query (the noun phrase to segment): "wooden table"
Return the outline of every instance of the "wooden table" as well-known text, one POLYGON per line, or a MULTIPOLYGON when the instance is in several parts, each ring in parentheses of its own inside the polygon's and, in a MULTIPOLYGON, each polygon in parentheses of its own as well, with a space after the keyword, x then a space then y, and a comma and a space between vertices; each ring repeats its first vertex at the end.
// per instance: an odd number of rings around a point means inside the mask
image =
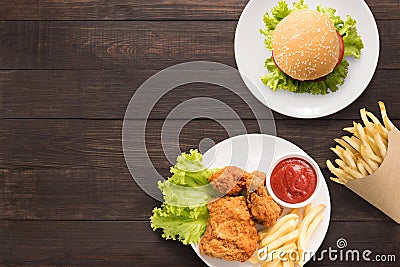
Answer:
MULTIPOLYGON (((121 142, 121 130, 124 113, 130 99, 139 85, 152 75, 166 67, 186 61, 205 60, 220 62, 235 67, 233 42, 236 23, 247 0, 190 1, 186 0, 59 1, 30 0, 25 1, 1 1, 0 6, 0 233, 0 266, 19 265, 52 266, 59 265, 106 266, 205 266, 188 246, 162 239, 159 232, 151 231, 148 219, 153 208, 160 203, 144 193, 133 180, 125 164, 121 142)), ((318 162, 325 176, 330 177, 324 160, 335 157, 329 150, 334 138, 343 134, 340 129, 359 118, 358 110, 364 106, 378 113, 377 100, 384 100, 395 123, 400 126, 400 32, 400 9, 398 0, 367 1, 376 18, 380 33, 381 51, 378 68, 372 81, 363 95, 347 108, 333 115, 319 119, 307 120, 294 119, 275 113, 277 135, 300 146, 318 162)), ((331 224, 322 248, 335 247, 337 238, 346 238, 350 248, 369 249, 376 253, 397 255, 397 263, 386 263, 393 266, 400 265, 400 227, 382 213, 342 186, 328 181, 332 204, 331 224)), ((244 122, 250 134, 259 130, 249 109, 232 94, 216 86, 185 85, 166 95, 157 105, 150 116, 146 140, 153 163, 164 177, 168 175, 169 164, 161 148, 160 131, 165 116, 176 105, 195 96, 206 96, 221 100, 234 108, 244 122)), ((211 137, 217 142, 229 137, 224 129, 213 121, 199 119, 190 123, 181 133, 181 150, 197 147, 202 138, 211 137)), ((333 262, 325 261, 311 263, 307 266, 358 265, 350 262, 333 262)), ((378 263, 364 263, 359 266, 376 266, 378 263)))

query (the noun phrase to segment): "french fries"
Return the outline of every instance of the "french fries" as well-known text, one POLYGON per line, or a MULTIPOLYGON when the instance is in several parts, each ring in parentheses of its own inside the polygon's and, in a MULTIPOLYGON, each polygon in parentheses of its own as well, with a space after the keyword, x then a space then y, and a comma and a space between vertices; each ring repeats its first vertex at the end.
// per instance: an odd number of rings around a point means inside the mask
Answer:
MULTIPOLYGON (((307 239, 311 238, 312 231, 308 232, 308 230, 313 230, 309 227, 313 222, 316 216, 320 213, 325 209, 325 205, 321 204, 319 204, 310 210, 310 211, 301 223, 300 228, 300 233, 297 243, 298 241, 298 250, 301 256, 305 250, 306 252, 307 246, 307 239)), ((303 258, 303 256, 299 262, 299 263, 302 267, 302 262, 303 258)), ((315 231, 316 226, 313 226, 313 227, 315 231)))
POLYGON ((282 227, 272 234, 269 235, 264 238, 261 243, 261 246, 267 246, 267 245, 272 243, 272 241, 277 240, 278 240, 279 236, 282 236, 287 234, 295 230, 297 226, 299 219, 297 218, 298 219, 288 221, 288 222, 286 225, 286 227, 282 227))
POLYGON ((382 163, 387 153, 388 141, 388 132, 396 128, 387 115, 386 107, 383 102, 379 101, 379 104, 383 125, 375 115, 364 108, 360 110, 361 119, 364 126, 360 123, 353 122, 353 127, 347 127, 342 130, 352 133, 352 136, 345 136, 333 139, 338 145, 330 149, 340 158, 335 160, 337 167, 329 160, 326 161, 326 164, 331 173, 337 177, 331 177, 332 181, 342 184, 346 184, 349 180, 362 178, 371 174, 377 170, 382 163))
POLYGON ((302 253, 306 251, 308 242, 318 226, 323 219, 322 211, 325 209, 325 205, 321 204, 312 207, 310 204, 302 209, 294 209, 286 215, 280 218, 274 226, 259 231, 259 240, 260 246, 255 255, 250 258, 249 261, 254 264, 262 262, 261 266, 284 266, 293 267, 297 264, 303 267, 304 256, 302 253))

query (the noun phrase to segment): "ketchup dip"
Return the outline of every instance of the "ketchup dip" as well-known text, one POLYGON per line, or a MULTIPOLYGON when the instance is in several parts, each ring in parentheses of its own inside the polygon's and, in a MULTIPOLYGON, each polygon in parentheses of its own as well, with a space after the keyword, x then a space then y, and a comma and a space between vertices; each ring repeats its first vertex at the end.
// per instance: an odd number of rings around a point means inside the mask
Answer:
POLYGON ((310 163, 303 159, 294 157, 284 159, 277 164, 271 173, 270 182, 272 190, 278 198, 287 203, 293 204, 300 203, 307 200, 315 191, 317 184, 317 175, 315 170, 310 163))

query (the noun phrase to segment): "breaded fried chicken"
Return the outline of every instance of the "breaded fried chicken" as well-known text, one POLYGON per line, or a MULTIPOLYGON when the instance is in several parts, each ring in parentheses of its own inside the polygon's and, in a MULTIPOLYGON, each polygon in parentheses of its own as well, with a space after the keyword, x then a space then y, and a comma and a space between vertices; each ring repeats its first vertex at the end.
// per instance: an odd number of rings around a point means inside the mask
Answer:
POLYGON ((266 175, 264 172, 258 171, 254 171, 247 177, 246 182, 246 186, 247 194, 251 194, 250 193, 255 191, 261 186, 265 186, 266 175))
POLYGON ((256 227, 254 222, 252 219, 246 204, 246 200, 244 196, 231 197, 226 196, 208 204, 210 216, 207 223, 206 231, 200 242, 200 252, 206 255, 232 261, 238 261, 243 262, 249 259, 253 254, 257 248, 258 237, 256 227))
POLYGON ((248 198, 247 201, 250 212, 254 219, 258 223, 263 224, 267 227, 275 224, 277 219, 281 214, 282 210, 280 206, 269 196, 265 189, 266 173, 258 171, 254 171, 251 175, 246 181, 246 186, 248 198))
POLYGON ((244 189, 246 185, 246 181, 250 174, 240 168, 233 166, 228 166, 215 173, 208 178, 209 181, 212 185, 214 189, 223 194, 226 194, 230 196, 235 196, 241 193, 243 189, 244 189))
POLYGON ((261 186, 254 192, 249 193, 247 201, 250 212, 254 219, 257 223, 265 225, 267 227, 274 225, 281 214, 282 210, 280 206, 273 200, 271 196, 269 196, 264 187, 265 186, 261 186))

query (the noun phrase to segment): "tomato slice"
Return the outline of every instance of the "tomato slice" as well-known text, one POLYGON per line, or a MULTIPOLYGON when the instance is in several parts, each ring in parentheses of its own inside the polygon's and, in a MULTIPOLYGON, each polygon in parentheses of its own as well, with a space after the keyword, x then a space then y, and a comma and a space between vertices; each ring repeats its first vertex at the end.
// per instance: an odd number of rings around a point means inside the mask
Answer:
POLYGON ((336 63, 335 68, 342 62, 344 55, 344 42, 342 37, 338 31, 337 30, 337 34, 339 41, 340 48, 339 53, 339 58, 337 64, 336 63))
POLYGON ((283 72, 281 68, 280 68, 275 60, 274 55, 272 50, 272 58, 275 65, 279 70, 283 72))

